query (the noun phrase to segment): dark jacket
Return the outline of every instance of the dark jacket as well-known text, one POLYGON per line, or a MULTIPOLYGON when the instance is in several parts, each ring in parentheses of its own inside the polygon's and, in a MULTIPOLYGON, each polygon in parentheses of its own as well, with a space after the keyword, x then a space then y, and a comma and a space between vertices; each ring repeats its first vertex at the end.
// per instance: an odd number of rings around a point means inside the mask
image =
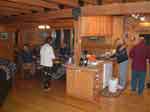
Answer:
POLYGON ((32 52, 30 51, 27 52, 23 51, 22 56, 23 62, 26 63, 32 63, 33 60, 32 56, 32 52))
POLYGON ((64 56, 65 55, 70 55, 70 49, 65 47, 66 48, 60 48, 60 52, 59 50, 60 55, 64 56))
POLYGON ((116 50, 116 53, 112 56, 117 58, 117 62, 120 63, 124 62, 124 61, 128 60, 128 56, 126 48, 120 48, 123 46, 118 46, 116 50))

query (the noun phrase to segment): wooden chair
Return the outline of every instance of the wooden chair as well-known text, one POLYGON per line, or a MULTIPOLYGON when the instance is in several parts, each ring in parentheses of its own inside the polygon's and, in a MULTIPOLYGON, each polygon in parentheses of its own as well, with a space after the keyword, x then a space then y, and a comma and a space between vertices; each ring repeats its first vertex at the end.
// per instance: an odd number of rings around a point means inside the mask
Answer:
POLYGON ((35 70, 34 63, 23 63, 22 67, 22 71, 23 79, 27 79, 33 76, 35 72, 35 70))

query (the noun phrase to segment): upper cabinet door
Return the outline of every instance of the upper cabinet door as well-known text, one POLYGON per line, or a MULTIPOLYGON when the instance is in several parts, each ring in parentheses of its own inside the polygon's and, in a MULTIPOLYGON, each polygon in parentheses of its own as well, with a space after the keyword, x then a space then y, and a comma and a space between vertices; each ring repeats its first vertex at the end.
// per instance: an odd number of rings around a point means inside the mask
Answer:
POLYGON ((112 17, 108 16, 93 16, 89 17, 81 17, 80 26, 81 26, 80 33, 81 36, 110 36, 112 33, 112 17))
POLYGON ((80 29, 81 33, 80 31, 81 36, 91 36, 98 35, 99 31, 98 30, 99 23, 98 25, 99 19, 99 17, 98 17, 92 16, 94 17, 81 17, 81 31, 80 29))
POLYGON ((112 22, 113 24, 112 17, 110 16, 100 16, 99 19, 99 34, 100 36, 104 36, 108 37, 112 36, 112 22))

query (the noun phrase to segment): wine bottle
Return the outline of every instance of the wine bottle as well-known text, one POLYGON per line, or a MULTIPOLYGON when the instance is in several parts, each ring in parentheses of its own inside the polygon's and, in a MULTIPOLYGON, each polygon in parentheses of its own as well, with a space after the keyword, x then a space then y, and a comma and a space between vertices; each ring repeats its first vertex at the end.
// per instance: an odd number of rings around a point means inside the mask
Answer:
POLYGON ((83 58, 81 56, 80 60, 80 64, 78 65, 83 66, 84 62, 83 58))

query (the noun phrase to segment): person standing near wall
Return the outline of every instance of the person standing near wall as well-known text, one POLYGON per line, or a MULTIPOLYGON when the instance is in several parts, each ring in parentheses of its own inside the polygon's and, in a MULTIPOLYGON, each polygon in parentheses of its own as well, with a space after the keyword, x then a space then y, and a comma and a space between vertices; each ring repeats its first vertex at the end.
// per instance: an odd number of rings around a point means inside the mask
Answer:
POLYGON ((146 71, 146 50, 145 46, 144 39, 143 37, 139 37, 139 38, 135 40, 135 44, 133 48, 131 49, 129 54, 132 60, 132 70, 131 85, 131 89, 132 91, 136 91, 138 85, 138 94, 141 95, 142 95, 145 85, 146 71))
POLYGON ((53 59, 55 59, 55 55, 53 49, 51 45, 52 43, 52 38, 50 37, 48 37, 45 42, 45 44, 41 46, 40 53, 40 65, 43 66, 42 73, 42 80, 43 86, 46 91, 50 89, 51 84, 52 83, 48 81, 51 80, 51 76, 53 64, 53 59))

